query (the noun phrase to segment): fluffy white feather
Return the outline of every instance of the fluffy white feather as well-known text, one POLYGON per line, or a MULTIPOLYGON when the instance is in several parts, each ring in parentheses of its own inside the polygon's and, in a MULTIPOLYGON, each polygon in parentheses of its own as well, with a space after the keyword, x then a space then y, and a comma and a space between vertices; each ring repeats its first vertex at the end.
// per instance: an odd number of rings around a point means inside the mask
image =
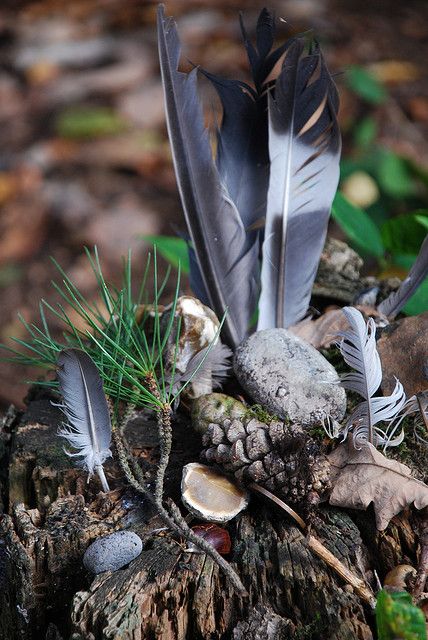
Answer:
POLYGON ((82 458, 79 464, 91 474, 96 471, 100 478, 104 491, 110 491, 102 466, 106 459, 111 456, 110 446, 111 440, 111 420, 101 378, 95 364, 87 353, 78 349, 67 349, 60 352, 57 363, 57 375, 63 400, 62 406, 69 423, 59 430, 58 435, 66 439, 76 452, 66 452, 69 456, 82 458))
MULTIPOLYGON (((400 411, 391 422, 388 431, 388 436, 389 440, 393 439, 397 431, 405 418, 413 414, 419 413, 421 418, 420 422, 428 429, 428 391, 423 391, 409 398, 402 407, 400 411)), ((428 445, 428 440, 419 435, 416 430, 416 422, 415 425, 415 434, 418 439, 428 445)), ((404 432, 402 428, 401 432, 404 438, 404 432)), ((386 446, 390 446, 387 442, 386 446)))
POLYGON ((390 396, 373 397, 382 382, 382 372, 380 359, 376 346, 375 334, 376 330, 374 321, 371 317, 366 323, 361 313, 356 308, 346 307, 342 310, 350 325, 350 329, 339 334, 340 340, 339 347, 345 362, 355 370, 341 376, 341 383, 346 389, 356 392, 365 399, 357 406, 347 421, 344 432, 345 437, 350 430, 353 434, 354 444, 359 447, 369 442, 375 445, 397 446, 402 441, 404 434, 392 439, 387 430, 374 426, 380 422, 391 422, 403 406, 406 400, 404 390, 400 382, 396 380, 395 388, 390 396))

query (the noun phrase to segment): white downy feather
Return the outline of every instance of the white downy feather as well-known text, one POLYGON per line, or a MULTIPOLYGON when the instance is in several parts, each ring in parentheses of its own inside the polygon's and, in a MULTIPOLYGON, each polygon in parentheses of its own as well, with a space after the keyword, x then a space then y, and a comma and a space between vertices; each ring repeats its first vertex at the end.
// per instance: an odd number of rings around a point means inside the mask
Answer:
POLYGON ((396 446, 402 442, 404 433, 393 439, 386 429, 374 426, 381 422, 391 422, 402 408, 406 400, 405 392, 399 380, 396 380, 395 388, 390 396, 373 397, 382 382, 382 372, 380 359, 376 346, 375 334, 376 330, 374 321, 371 317, 366 324, 361 312, 354 308, 346 307, 342 310, 350 325, 350 330, 344 331, 339 334, 340 340, 339 347, 345 362, 355 370, 341 376, 341 383, 346 389, 356 392, 365 399, 357 406, 347 421, 344 431, 344 437, 351 430, 355 446, 360 447, 368 442, 375 445, 396 446))
MULTIPOLYGON (((391 422, 388 431, 389 441, 394 438, 395 434, 405 418, 413 414, 419 413, 421 416, 423 424, 428 424, 428 391, 424 391, 412 396, 406 401, 401 410, 394 418, 391 422)), ((419 435, 416 430, 416 422, 415 425, 415 429, 414 433, 418 440, 428 444, 428 440, 419 435)), ((400 433, 404 434, 403 428, 400 433)), ((390 446, 388 442, 385 446, 390 446)))

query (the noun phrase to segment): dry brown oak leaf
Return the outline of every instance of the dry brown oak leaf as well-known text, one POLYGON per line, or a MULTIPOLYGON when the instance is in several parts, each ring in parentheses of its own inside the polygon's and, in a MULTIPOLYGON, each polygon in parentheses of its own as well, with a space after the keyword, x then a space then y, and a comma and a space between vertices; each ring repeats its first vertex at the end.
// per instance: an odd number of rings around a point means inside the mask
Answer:
POLYGON ((428 505, 428 485, 412 477, 410 468, 395 460, 387 458, 372 445, 368 444, 360 450, 355 450, 350 441, 340 445, 328 456, 332 469, 333 475, 332 479, 333 489, 329 499, 331 505, 355 509, 364 510, 373 502, 378 530, 384 530, 388 525, 391 519, 405 508, 413 503, 416 509, 420 510, 428 505))

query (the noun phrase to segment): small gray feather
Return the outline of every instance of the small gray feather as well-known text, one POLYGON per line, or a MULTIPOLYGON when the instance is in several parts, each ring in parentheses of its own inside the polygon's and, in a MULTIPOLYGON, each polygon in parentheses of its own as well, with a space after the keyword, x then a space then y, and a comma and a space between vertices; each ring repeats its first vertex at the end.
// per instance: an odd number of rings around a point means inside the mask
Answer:
POLYGON ((68 454, 74 457, 82 457, 81 465, 92 474, 96 470, 99 475, 105 490, 109 490, 102 469, 102 465, 111 454, 110 448, 111 440, 111 423, 109 410, 100 375, 95 364, 88 354, 78 349, 66 349, 60 352, 57 363, 57 375, 63 400, 63 408, 69 423, 57 434, 66 439, 77 452, 68 454))

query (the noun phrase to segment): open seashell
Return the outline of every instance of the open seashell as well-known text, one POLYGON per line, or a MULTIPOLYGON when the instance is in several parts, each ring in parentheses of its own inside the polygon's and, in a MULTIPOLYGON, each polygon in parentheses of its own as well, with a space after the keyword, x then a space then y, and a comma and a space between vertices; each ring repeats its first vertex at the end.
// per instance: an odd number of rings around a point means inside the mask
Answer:
POLYGON ((207 466, 197 463, 189 463, 183 469, 181 489, 183 502, 190 512, 198 518, 212 522, 224 523, 236 517, 241 511, 247 507, 249 499, 248 493, 222 474, 207 466))
MULTIPOLYGON (((231 367, 228 358, 231 354, 230 350, 221 344, 217 334, 220 324, 218 319, 214 312, 195 298, 190 296, 180 296, 177 301, 175 308, 175 317, 180 320, 180 334, 177 342, 177 323, 174 327, 167 344, 166 360, 170 362, 174 360, 176 376, 185 379, 187 374, 191 373, 192 367, 196 366, 195 357, 207 349, 215 340, 216 344, 212 349, 203 367, 186 390, 186 395, 192 399, 208 393, 218 386, 226 375, 226 370, 231 367)), ((162 324, 169 322, 172 305, 166 308, 162 318, 162 324)))

